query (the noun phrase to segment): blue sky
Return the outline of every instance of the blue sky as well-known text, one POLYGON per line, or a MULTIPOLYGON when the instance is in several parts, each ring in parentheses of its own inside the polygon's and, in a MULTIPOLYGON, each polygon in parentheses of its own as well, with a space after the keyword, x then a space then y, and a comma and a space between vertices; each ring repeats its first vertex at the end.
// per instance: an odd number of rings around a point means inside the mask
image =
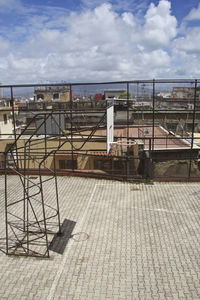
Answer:
POLYGON ((199 64, 200 60, 200 1, 194 0, 162 0, 158 1, 140 0, 113 0, 109 1, 95 0, 28 0, 0 0, 0 83, 27 83, 61 81, 75 82, 86 81, 124 80, 158 78, 200 78, 199 64))

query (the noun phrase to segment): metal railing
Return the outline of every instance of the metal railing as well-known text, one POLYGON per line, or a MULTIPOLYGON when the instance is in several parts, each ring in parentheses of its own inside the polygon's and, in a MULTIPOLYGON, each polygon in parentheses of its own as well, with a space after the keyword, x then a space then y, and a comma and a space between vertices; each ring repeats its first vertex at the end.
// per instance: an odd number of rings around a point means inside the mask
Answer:
POLYGON ((0 250, 8 254, 49 257, 49 246, 48 235, 56 230, 60 233, 59 197, 57 181, 57 175, 70 175, 100 177, 122 180, 200 180, 200 170, 199 155, 200 135, 196 136, 200 130, 199 89, 200 80, 148 80, 90 83, 34 84, 4 85, 0 87, 10 92, 10 108, 2 110, 5 114, 11 112, 13 127, 12 139, 8 138, 9 133, 1 133, 0 146, 6 150, 1 150, 1 173, 5 175, 5 196, 6 238, 0 240, 0 250), (46 88, 51 92, 50 86, 59 88, 65 86, 69 97, 67 102, 31 102, 21 108, 16 106, 15 93, 18 89, 31 89, 32 96, 35 88, 46 88), (191 89, 192 93, 188 101, 194 108, 178 110, 172 106, 176 101, 176 97, 171 98, 170 106, 165 107, 169 101, 157 96, 158 92, 167 89, 172 92, 174 85, 191 89), (111 101, 114 105, 114 140, 112 144, 111 151, 107 153, 106 111, 111 101), (122 90, 126 90, 126 97, 121 100, 107 98, 100 100, 95 100, 95 94, 102 93, 102 99, 104 90, 122 90), (9 195, 9 174, 14 174, 20 183, 21 193, 17 201, 9 195), (43 175, 49 175, 54 182, 55 199, 53 207, 46 199, 44 186, 47 179, 43 175), (20 120, 28 118, 29 122, 25 124, 23 129, 19 134, 16 120, 20 124, 20 120), (13 214, 13 206, 22 205, 19 215, 13 214), (144 107, 136 104, 146 99, 150 107, 144 107), (57 218, 53 231, 48 220, 57 218), (30 177, 37 175, 39 179, 36 184, 30 177), (175 132, 171 132, 172 125, 176 126, 175 132), (51 209, 52 214, 46 214, 47 209, 51 209), (35 203, 40 206, 39 210, 35 209, 35 203), (41 251, 42 245, 45 250, 41 251))

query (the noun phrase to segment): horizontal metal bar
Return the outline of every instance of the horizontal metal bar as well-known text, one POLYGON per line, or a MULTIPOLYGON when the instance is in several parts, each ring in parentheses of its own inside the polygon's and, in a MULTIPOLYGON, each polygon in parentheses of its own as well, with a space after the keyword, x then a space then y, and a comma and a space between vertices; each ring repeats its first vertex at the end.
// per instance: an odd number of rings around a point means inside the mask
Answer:
POLYGON ((200 82, 200 79, 151 79, 147 80, 135 80, 117 81, 113 81, 93 82, 73 82, 53 83, 42 83, 44 84, 39 83, 19 84, 11 84, 1 85, 1 88, 13 88, 32 87, 40 87, 59 86, 78 86, 97 85, 117 84, 128 84, 126 83, 134 84, 147 83, 152 84, 153 82, 158 83, 195 83, 195 81, 200 82))

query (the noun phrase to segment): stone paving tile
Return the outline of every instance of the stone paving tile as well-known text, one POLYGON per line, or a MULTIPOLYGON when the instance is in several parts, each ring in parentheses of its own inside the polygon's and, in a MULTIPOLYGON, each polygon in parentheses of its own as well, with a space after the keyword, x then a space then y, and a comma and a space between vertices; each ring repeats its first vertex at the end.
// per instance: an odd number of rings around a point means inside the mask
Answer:
MULTIPOLYGON (((200 233, 199 229, 200 203, 200 185, 196 183, 155 183, 154 185, 134 184, 82 178, 64 177, 58 177, 61 217, 61 221, 66 218, 77 222, 72 235, 62 256, 51 251, 51 259, 26 258, 6 256, 0 252, 0 299, 46 299, 50 300, 67 299, 80 300, 97 299, 134 299, 200 299, 200 268, 199 249, 200 233)), ((2 221, 4 217, 3 177, 0 177, 0 233, 4 232, 4 225, 2 221)), ((19 196, 16 187, 18 183, 16 177, 10 175, 9 182, 10 189, 9 194, 10 198, 19 196)), ((47 182, 44 187, 48 203, 52 202, 53 185, 47 182)), ((16 213, 21 213, 18 206, 16 213)))

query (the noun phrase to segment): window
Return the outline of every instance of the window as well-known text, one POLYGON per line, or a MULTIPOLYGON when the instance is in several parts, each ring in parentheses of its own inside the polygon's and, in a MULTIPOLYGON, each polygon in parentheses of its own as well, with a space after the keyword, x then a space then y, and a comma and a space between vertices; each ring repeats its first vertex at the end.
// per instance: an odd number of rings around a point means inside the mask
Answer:
POLYGON ((53 96, 53 100, 59 100, 59 93, 54 93, 53 96))
POLYGON ((37 100, 44 100, 44 95, 42 94, 38 94, 37 96, 37 100))

